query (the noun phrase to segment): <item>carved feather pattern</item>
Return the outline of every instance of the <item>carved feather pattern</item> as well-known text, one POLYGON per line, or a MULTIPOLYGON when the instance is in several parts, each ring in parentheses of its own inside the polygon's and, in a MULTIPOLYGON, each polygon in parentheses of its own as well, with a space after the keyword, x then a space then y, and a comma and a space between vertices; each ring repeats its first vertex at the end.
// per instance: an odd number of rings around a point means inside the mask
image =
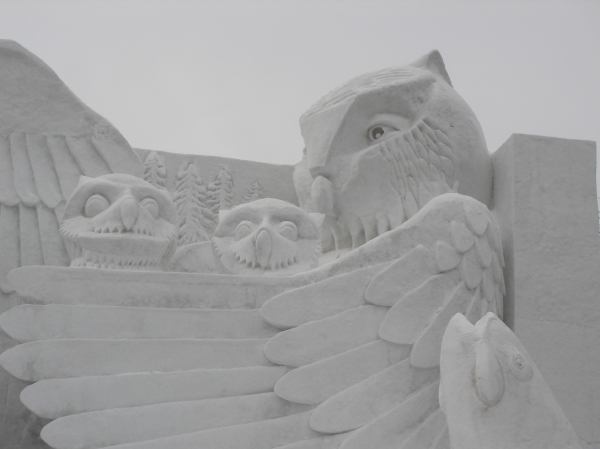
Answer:
MULTIPOLYGON (((96 176, 111 173, 109 165, 116 166, 127 158, 115 151, 109 151, 105 147, 112 145, 92 136, 74 136, 15 133, 0 138, 0 215, 3 209, 7 214, 7 220, 0 219, 0 240, 7 245, 17 245, 20 249, 20 257, 15 257, 14 250, 7 249, 1 252, 4 260, 0 268, 0 288, 5 294, 14 291, 5 277, 10 269, 30 265, 69 265, 69 260, 58 227, 64 205, 76 186, 81 175, 96 176), (8 218, 14 212, 9 208, 16 207, 18 211, 18 220, 8 218)), ((131 162, 129 166, 121 164, 119 172, 126 170, 136 172, 141 170, 141 165, 135 168, 135 162, 131 162)))
POLYGON ((449 449, 446 422, 438 404, 439 352, 443 333, 450 318, 459 311, 474 322, 488 311, 501 313, 504 288, 502 271, 503 259, 498 227, 488 208, 474 200, 454 193, 435 198, 401 227, 376 238, 342 259, 303 275, 307 285, 281 293, 265 303, 261 310, 180 309, 78 305, 22 305, 0 316, 0 327, 23 343, 0 356, 0 364, 18 378, 37 382, 23 390, 22 401, 33 411, 53 421, 42 430, 42 437, 55 449, 113 448, 124 449, 182 448, 363 449, 372 448, 449 449))
MULTIPOLYGON (((402 257, 375 275, 363 291, 348 290, 344 298, 348 303, 357 304, 358 298, 384 309, 385 314, 378 327, 379 342, 405 349, 405 360, 394 360, 388 357, 390 364, 372 369, 371 361, 377 367, 377 352, 359 359, 358 354, 364 347, 348 349, 328 359, 318 361, 286 374, 275 386, 275 393, 284 392, 283 397, 301 402, 306 400, 302 396, 293 398, 292 392, 305 391, 304 384, 313 384, 318 389, 318 378, 338 371, 335 393, 328 397, 320 396, 321 402, 314 411, 309 422, 312 428, 324 433, 353 432, 341 443, 340 448, 388 447, 427 448, 448 447, 444 418, 437 406, 437 385, 441 338, 448 322, 456 312, 467 313, 473 322, 488 310, 501 315, 504 286, 501 267, 503 263, 498 227, 491 213, 482 204, 469 200, 451 204, 452 209, 461 207, 462 213, 437 216, 438 223, 419 223, 424 227, 445 226, 447 232, 438 232, 436 242, 418 244, 402 257), (328 365, 336 359, 361 360, 355 364, 347 363, 333 371, 328 365), (364 371, 366 366, 370 370, 351 385, 345 372, 354 373, 364 371), (410 412, 402 412, 410 401, 410 412), (423 411, 419 418, 419 406, 423 411), (432 393, 427 396, 428 387, 432 393)), ((300 328, 310 327, 305 344, 295 341, 291 347, 301 347, 314 353, 326 347, 335 350, 335 344, 329 336, 330 324, 335 316, 301 325, 278 335, 264 348, 270 361, 276 361, 278 351, 272 351, 274 341, 301 335, 300 328)), ((263 314, 272 324, 278 320, 276 302, 284 304, 291 291, 273 299, 263 306, 263 314)), ((310 287, 314 296, 319 283, 310 287)), ((437 208, 449 207, 438 200, 437 208)), ((366 306, 341 313, 339 317, 366 306)))

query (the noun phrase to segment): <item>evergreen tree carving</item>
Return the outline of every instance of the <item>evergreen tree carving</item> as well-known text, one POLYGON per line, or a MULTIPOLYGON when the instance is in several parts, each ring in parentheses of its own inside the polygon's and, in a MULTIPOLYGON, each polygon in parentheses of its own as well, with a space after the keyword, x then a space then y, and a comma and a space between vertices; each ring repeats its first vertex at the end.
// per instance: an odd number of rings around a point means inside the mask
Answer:
POLYGON ((219 211, 231 209, 233 204, 233 182, 232 177, 227 167, 222 167, 213 182, 209 184, 207 205, 215 215, 218 215, 219 211))
POLYGON ((164 157, 156 151, 151 151, 147 156, 144 162, 144 170, 143 179, 159 189, 167 190, 166 185, 166 169, 164 157))
POLYGON ((177 177, 176 189, 173 198, 178 210, 180 224, 179 227, 179 245, 181 246, 209 240, 210 236, 214 229, 215 216, 206 205, 206 189, 198 172, 196 166, 192 163, 184 162, 180 167, 177 177))
POLYGON ((257 180, 248 191, 246 195, 244 197, 243 202, 246 203, 254 201, 263 198, 264 194, 257 180))

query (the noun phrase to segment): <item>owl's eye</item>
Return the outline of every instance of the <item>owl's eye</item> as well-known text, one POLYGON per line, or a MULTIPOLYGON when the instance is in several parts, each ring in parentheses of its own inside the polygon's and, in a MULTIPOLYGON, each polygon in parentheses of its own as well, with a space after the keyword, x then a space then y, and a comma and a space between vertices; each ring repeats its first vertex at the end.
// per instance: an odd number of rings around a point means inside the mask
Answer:
POLYGON ((247 221, 243 221, 237 226, 236 231, 235 237, 236 241, 246 237, 250 235, 252 232, 251 223, 247 221))
POLYGON ((280 229, 279 231, 281 235, 290 240, 296 240, 298 235, 296 226, 293 222, 285 221, 280 224, 280 229))
POLYGON ((154 199, 150 198, 145 198, 145 199, 141 201, 141 206, 147 210, 155 219, 158 217, 159 213, 159 207, 157 203, 154 199))
POLYGON ((86 216, 90 218, 95 216, 102 212, 108 208, 110 204, 108 200, 103 196, 99 194, 95 194, 88 199, 86 203, 84 212, 86 216))
POLYGON ((383 124, 377 124, 368 129, 368 138, 370 142, 381 139, 388 134, 392 132, 398 131, 400 130, 389 125, 383 124))

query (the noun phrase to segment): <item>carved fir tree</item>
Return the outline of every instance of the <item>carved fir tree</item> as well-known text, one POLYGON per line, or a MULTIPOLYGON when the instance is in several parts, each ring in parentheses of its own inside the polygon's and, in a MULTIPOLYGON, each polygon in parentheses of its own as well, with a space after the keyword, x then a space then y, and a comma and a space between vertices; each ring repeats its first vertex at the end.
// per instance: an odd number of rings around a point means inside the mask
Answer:
POLYGON ((252 186, 248 191, 244 198, 243 202, 248 203, 263 198, 264 194, 257 180, 252 186))
POLYGON ((233 202, 233 182, 232 177, 227 168, 228 167, 222 167, 215 179, 208 187, 208 196, 207 205, 216 216, 220 210, 228 210, 232 208, 233 202))
POLYGON ((166 187, 166 169, 164 157, 155 151, 151 151, 147 156, 144 162, 144 172, 143 179, 159 189, 167 190, 166 187))
POLYGON ((212 232, 214 227, 215 217, 211 211, 206 205, 206 189, 199 175, 196 167, 193 163, 188 165, 185 161, 180 167, 177 178, 176 191, 173 198, 177 208, 180 222, 179 233, 179 244, 180 246, 209 240, 209 236, 212 232))

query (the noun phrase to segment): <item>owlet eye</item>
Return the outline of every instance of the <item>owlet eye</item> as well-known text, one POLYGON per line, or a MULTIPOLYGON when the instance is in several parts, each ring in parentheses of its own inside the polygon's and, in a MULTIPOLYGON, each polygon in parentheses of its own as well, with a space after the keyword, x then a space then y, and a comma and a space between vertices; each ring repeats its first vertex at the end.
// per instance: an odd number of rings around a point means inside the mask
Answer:
POLYGON ((236 241, 244 238, 252 234, 252 227, 251 229, 252 224, 251 223, 247 221, 243 221, 237 226, 235 235, 235 239, 236 241))
POLYGON ((88 199, 86 203, 84 212, 86 216, 90 218, 95 216, 102 212, 108 208, 110 204, 108 200, 103 196, 99 194, 95 194, 88 199))
POLYGON ((147 210, 155 219, 158 217, 159 213, 159 207, 157 203, 154 199, 150 198, 145 198, 145 199, 141 201, 141 206, 147 210))
POLYGON ((297 228, 295 224, 293 222, 285 221, 280 224, 280 231, 279 231, 281 235, 290 240, 296 240, 297 238, 297 228))
POLYGON ((384 124, 378 124, 371 127, 368 131, 368 138, 370 142, 381 139, 383 137, 392 132, 400 131, 394 127, 384 124))

